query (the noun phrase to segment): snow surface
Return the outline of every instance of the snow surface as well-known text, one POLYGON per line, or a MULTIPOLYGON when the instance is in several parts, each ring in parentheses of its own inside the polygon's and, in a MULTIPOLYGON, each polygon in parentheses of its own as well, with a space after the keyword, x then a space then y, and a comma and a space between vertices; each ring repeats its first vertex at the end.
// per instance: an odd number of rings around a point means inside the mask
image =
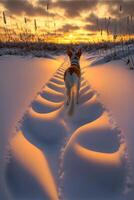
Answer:
MULTIPOLYGON (((2 72, 6 75, 1 75, 2 81, 1 94, 5 93, 1 107, 2 113, 6 113, 3 119, 6 125, 1 131, 5 131, 6 137, 12 132, 16 122, 20 119, 19 126, 15 134, 9 141, 10 157, 5 167, 1 168, 5 173, 5 182, 7 186, 3 187, 7 189, 14 200, 34 200, 51 199, 55 200, 59 199, 74 200, 85 200, 89 199, 94 200, 132 200, 134 191, 132 187, 131 172, 130 166, 133 170, 133 157, 132 153, 133 147, 132 135, 133 125, 131 117, 133 117, 132 100, 132 91, 133 71, 130 72, 122 62, 113 61, 108 64, 92 66, 90 59, 86 59, 91 55, 83 55, 81 59, 82 76, 80 94, 80 102, 78 106, 75 106, 75 112, 72 117, 68 116, 67 107, 64 103, 65 96, 65 92, 63 76, 65 70, 69 65, 69 60, 64 56, 58 57, 54 60, 32 58, 8 57, 1 57, 0 65, 4 66, 2 72), (12 69, 8 70, 11 62, 12 69), (7 80, 10 80, 10 84, 7 84, 7 80), (121 98, 126 99, 121 102, 121 98), (111 110, 106 109, 104 105, 111 110), (23 69, 18 69, 18 66, 23 69), (97 93, 100 94, 99 98, 97 93), (12 104, 8 105, 11 101, 12 104)), ((3 200, 8 199, 4 197, 3 200)))
POLYGON ((1 137, 0 148, 0 159, 1 163, 0 172, 0 178, 2 179, 0 182, 0 199, 6 200, 7 198, 5 189, 4 184, 3 176, 4 172, 3 171, 5 163, 3 157, 5 154, 7 144, 7 140, 15 130, 16 123, 22 116, 27 107, 36 94, 40 89, 48 80, 60 65, 61 61, 60 59, 54 60, 39 58, 26 57, 10 56, 2 56, 0 59, 0 98, 1 96, 0 103, 0 133, 1 137))
MULTIPOLYGON (((123 61, 119 60, 117 61, 113 61, 109 63, 104 64, 94 65, 92 67, 92 60, 89 65, 89 66, 86 71, 86 76, 90 84, 99 94, 100 101, 108 108, 112 115, 115 120, 122 131, 125 137, 125 140, 127 144, 129 159, 131 162, 131 169, 132 173, 131 175, 133 179, 134 173, 133 175, 134 167, 134 158, 133 154, 134 150, 133 146, 134 136, 133 131, 134 133, 134 125, 133 121, 134 117, 134 105, 133 107, 134 97, 133 87, 134 83, 134 73, 131 69, 130 71, 129 68, 123 61)), ((129 199, 133 199, 134 194, 134 190, 133 190, 129 193, 133 193, 131 195, 131 197, 126 198, 129 200, 129 199)), ((133 180, 128 180, 128 182, 130 185, 133 180)))

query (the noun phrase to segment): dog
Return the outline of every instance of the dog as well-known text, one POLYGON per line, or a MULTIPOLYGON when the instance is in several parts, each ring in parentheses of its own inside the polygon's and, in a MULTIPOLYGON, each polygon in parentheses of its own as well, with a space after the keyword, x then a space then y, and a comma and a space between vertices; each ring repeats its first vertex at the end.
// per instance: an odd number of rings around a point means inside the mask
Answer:
POLYGON ((64 79, 66 90, 66 94, 67 98, 66 105, 70 106, 69 107, 68 114, 71 115, 73 114, 74 110, 74 104, 79 102, 79 93, 80 87, 81 73, 79 61, 82 53, 81 49, 77 50, 69 49, 68 48, 67 53, 70 59, 71 66, 67 69, 66 70, 64 74, 64 79))

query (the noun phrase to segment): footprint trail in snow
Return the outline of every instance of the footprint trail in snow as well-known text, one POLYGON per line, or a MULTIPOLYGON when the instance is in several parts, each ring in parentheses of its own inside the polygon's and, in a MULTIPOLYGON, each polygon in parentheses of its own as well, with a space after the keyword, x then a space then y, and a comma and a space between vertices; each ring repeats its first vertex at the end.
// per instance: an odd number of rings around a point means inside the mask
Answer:
POLYGON ((6 178, 8 186, 15 200, 23 199, 42 200, 53 200, 64 199, 69 200, 98 199, 102 198, 107 199, 112 196, 112 199, 117 198, 122 195, 127 174, 127 162, 125 158, 126 150, 125 142, 121 140, 122 138, 120 131, 111 124, 108 112, 103 108, 102 104, 98 102, 96 93, 90 87, 84 77, 84 68, 82 68, 82 75, 80 92, 79 105, 75 105, 75 112, 72 118, 67 115, 67 108, 64 102, 65 96, 65 89, 63 77, 65 69, 68 67, 68 60, 65 60, 53 76, 43 88, 33 101, 21 121, 21 125, 19 131, 13 138, 10 143, 12 157, 7 165, 6 178))

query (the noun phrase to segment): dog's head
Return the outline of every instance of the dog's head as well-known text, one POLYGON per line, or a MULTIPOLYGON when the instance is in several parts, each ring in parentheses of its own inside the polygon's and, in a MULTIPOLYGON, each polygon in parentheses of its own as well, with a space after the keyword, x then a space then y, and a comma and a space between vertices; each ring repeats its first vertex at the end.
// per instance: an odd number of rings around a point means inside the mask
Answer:
POLYGON ((82 50, 80 49, 76 50, 73 48, 68 48, 67 51, 67 53, 70 59, 80 59, 80 58, 82 54, 82 50))

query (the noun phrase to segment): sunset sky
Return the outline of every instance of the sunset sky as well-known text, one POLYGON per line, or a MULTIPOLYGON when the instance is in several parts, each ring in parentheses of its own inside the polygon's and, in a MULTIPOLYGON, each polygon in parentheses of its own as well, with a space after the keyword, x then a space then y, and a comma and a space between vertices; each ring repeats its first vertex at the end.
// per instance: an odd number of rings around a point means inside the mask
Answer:
POLYGON ((22 29, 22 27, 33 32, 35 31, 35 27, 34 20, 36 20, 37 30, 38 34, 45 34, 47 38, 56 38, 57 42, 76 41, 91 41, 96 39, 97 36, 98 40, 101 36, 99 29, 103 31, 102 37, 106 38, 106 24, 109 24, 108 19, 110 18, 109 32, 112 33, 115 31, 124 34, 127 32, 127 18, 129 15, 129 21, 131 18, 131 25, 129 28, 132 34, 134 27, 134 20, 133 16, 134 10, 134 1, 124 0, 114 0, 112 1, 108 0, 106 1, 98 0, 48 0, 50 1, 45 0, 0 0, 0 10, 1 12, 0 19, 2 23, 0 31, 4 25, 3 20, 3 11, 4 11, 6 18, 8 28, 14 29, 15 32, 18 29, 22 29), (26 23, 24 22, 26 18, 26 23))

